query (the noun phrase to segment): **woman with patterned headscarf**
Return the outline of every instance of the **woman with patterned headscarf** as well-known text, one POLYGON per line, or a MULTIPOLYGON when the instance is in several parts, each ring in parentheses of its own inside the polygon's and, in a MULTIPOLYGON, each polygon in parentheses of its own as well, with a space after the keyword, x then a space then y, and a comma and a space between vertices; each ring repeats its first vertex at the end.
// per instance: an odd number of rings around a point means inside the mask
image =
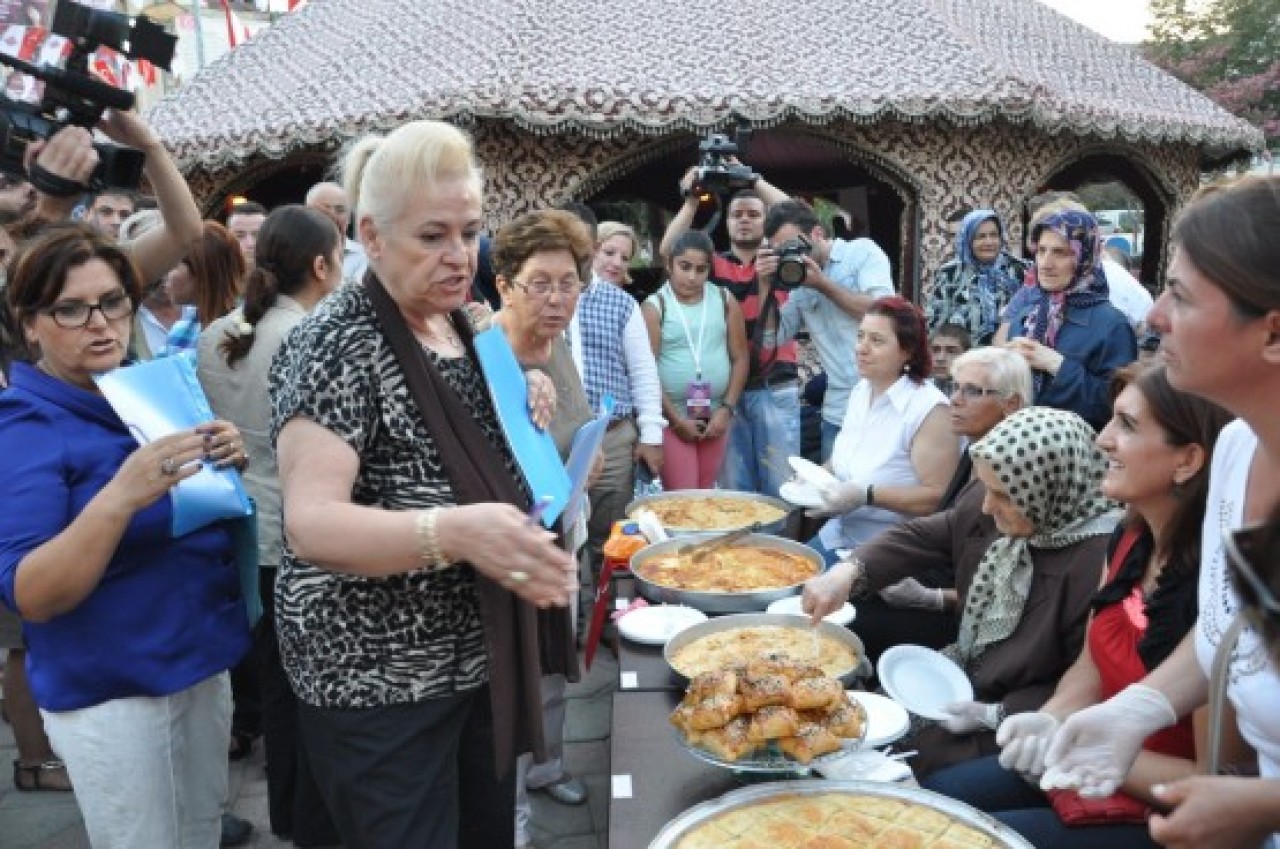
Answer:
POLYGON ((938 270, 925 307, 925 315, 930 334, 947 325, 958 325, 965 329, 976 346, 989 345, 997 331, 1003 311, 1022 285, 1028 264, 1008 252, 1003 223, 992 209, 977 209, 965 216, 957 233, 955 247, 956 257, 938 270))
MULTIPOLYGON (((912 743, 919 753, 913 764, 919 778, 954 763, 997 752, 994 731, 1005 714, 1038 708, 1052 693, 1060 677, 1074 661, 1082 646, 1092 597, 1101 577, 1109 538, 1121 516, 1118 505, 1100 493, 1107 462, 1095 445, 1093 431, 1077 414, 1035 406, 1014 413, 969 449, 978 481, 953 509, 919 521, 911 536, 919 542, 936 535, 935 549, 948 544, 956 569, 960 622, 958 641, 943 651, 963 668, 974 686, 974 701, 945 705, 942 723, 920 729, 912 743)), ((886 559, 873 542, 854 555, 886 559)), ((873 580, 874 570, 868 565, 868 589, 897 576, 885 574, 873 580)), ((923 562, 928 560, 927 552, 895 552, 923 562)))
POLYGON ((1034 283, 1017 291, 1006 312, 1006 323, 995 339, 1008 339, 1007 347, 1023 356, 1034 371, 1035 404, 1074 411, 1099 430, 1109 418, 1109 381, 1114 370, 1137 359, 1136 337, 1126 317, 1109 302, 1107 281, 1102 269, 1098 225, 1092 214, 1068 209, 1047 217, 1032 229, 1031 240, 1035 247, 1034 283))

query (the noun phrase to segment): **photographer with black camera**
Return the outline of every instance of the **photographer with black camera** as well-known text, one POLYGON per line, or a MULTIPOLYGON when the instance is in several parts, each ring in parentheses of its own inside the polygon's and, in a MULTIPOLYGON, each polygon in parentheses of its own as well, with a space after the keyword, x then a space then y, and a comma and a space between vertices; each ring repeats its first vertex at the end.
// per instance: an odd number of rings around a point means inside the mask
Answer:
POLYGON ((779 307, 788 294, 776 291, 770 279, 758 280, 756 269, 757 253, 764 239, 763 223, 768 206, 788 199, 787 195, 741 164, 734 155, 739 145, 714 134, 700 144, 701 158, 699 165, 688 170, 679 183, 684 203, 665 231, 659 250, 666 262, 677 238, 691 228, 703 195, 713 195, 725 208, 730 249, 712 256, 711 281, 722 286, 739 301, 746 326, 750 350, 748 383, 737 405, 729 408, 734 416, 719 482, 725 487, 777 496, 778 489, 791 475, 786 458, 799 452, 799 392, 795 342, 776 344, 779 307), (726 205, 722 195, 730 195, 726 205))
POLYGON ((799 331, 808 331, 828 380, 822 411, 822 459, 828 460, 845 415, 850 391, 860 379, 855 354, 859 323, 875 299, 896 294, 888 257, 870 238, 830 239, 812 207, 800 200, 787 200, 771 206, 763 225, 768 246, 758 250, 755 269, 761 278, 772 277, 775 287, 791 290, 789 299, 781 306, 778 341, 791 340, 799 331))

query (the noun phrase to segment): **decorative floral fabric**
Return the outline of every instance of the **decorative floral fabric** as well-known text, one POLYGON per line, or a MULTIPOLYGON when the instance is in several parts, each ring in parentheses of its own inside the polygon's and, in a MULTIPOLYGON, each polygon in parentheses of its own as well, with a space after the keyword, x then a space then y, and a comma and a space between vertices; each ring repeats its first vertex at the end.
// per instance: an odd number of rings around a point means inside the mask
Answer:
POLYGON ((1004 224, 993 209, 978 209, 966 216, 956 236, 955 248, 956 258, 939 269, 925 309, 925 317, 931 334, 943 325, 953 324, 965 327, 975 347, 990 344, 1006 306, 1022 285, 1028 264, 1008 253, 1004 224), (995 221, 1000 231, 1001 249, 996 259, 989 263, 980 263, 973 253, 972 244, 980 225, 991 220, 995 221))
POLYGON ((969 449, 973 462, 985 465, 1036 529, 1030 537, 1001 536, 989 547, 977 569, 964 604, 957 643, 948 648, 948 653, 966 667, 977 661, 988 646, 1006 639, 1018 625, 1033 579, 1032 548, 1059 549, 1093 536, 1111 533, 1121 516, 1119 504, 1101 495, 1100 486, 1107 463, 1095 444, 1095 431, 1075 413, 1044 407, 1024 408, 1002 422, 969 449))

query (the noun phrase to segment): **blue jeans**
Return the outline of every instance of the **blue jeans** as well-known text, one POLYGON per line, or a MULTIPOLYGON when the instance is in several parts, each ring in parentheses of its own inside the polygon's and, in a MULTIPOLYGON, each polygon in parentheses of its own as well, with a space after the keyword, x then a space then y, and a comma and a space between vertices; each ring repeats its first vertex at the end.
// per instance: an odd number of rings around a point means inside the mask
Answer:
POLYGON ((823 419, 821 421, 821 454, 823 463, 827 462, 831 458, 836 438, 840 430, 840 425, 835 424, 823 419))
POLYGON ((826 566, 829 567, 835 564, 838 558, 835 551, 827 548, 822 542, 818 535, 814 535, 811 539, 806 542, 806 545, 821 555, 826 566))
POLYGON ((1050 806, 1046 795, 1016 774, 1001 767, 995 755, 961 763, 935 772, 921 783, 922 787, 965 802, 986 812, 1015 830, 1039 849, 1074 849, 1085 846, 1095 849, 1155 849, 1158 845, 1150 838, 1146 824, 1128 824, 1069 827, 1064 824, 1050 806))
POLYGON ((777 498, 780 486, 792 476, 788 458, 800 453, 800 415, 799 386, 794 382, 789 385, 745 391, 739 401, 738 412, 730 427, 728 444, 719 481, 722 488, 763 494, 777 498))

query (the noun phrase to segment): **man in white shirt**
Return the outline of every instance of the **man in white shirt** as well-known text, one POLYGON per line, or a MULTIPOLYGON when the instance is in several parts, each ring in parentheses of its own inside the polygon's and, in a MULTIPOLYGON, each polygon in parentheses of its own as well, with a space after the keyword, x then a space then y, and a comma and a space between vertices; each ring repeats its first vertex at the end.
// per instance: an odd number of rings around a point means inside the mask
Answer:
POLYGON ((343 238, 343 280, 362 279, 367 268, 367 258, 361 245, 348 236, 351 213, 349 202, 346 192, 339 184, 325 181, 313 185, 306 195, 305 205, 321 212, 333 220, 343 238))

